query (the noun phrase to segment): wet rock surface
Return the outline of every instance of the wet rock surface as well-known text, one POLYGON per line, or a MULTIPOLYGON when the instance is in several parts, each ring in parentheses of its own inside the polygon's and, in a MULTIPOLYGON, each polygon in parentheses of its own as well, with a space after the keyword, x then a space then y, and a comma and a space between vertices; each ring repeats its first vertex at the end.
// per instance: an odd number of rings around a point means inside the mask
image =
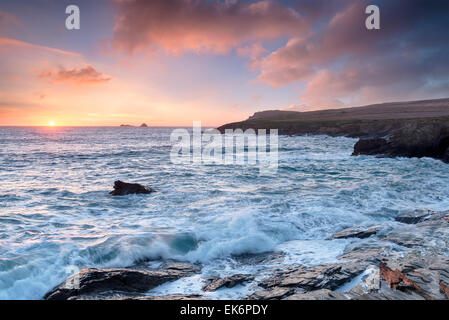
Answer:
POLYGON ((219 278, 211 279, 210 283, 203 287, 204 292, 205 291, 215 291, 223 287, 231 288, 237 285, 241 284, 245 282, 252 281, 254 278, 254 276, 245 274, 236 274, 231 276, 223 278, 219 278))
POLYGON ((292 295, 296 291, 292 288, 280 287, 274 287, 267 290, 259 290, 255 292, 248 297, 248 299, 253 300, 277 300, 285 298, 292 295))
POLYGON ((380 264, 380 268, 382 279, 386 281, 389 287, 396 291, 399 290, 405 292, 412 292, 417 294, 428 300, 448 299, 444 288, 447 283, 447 276, 449 272, 449 258, 445 256, 435 255, 417 256, 412 253, 400 258, 394 256, 383 260, 380 264))
POLYGON ((289 267, 290 270, 277 273, 260 282, 259 285, 264 288, 283 287, 288 287, 308 291, 320 289, 328 289, 332 290, 337 288, 354 277, 362 273, 366 269, 367 265, 364 263, 358 263, 349 262, 347 263, 342 263, 319 265, 310 267, 296 266, 289 267))
POLYGON ((410 212, 399 215, 395 218, 396 221, 408 224, 415 224, 420 223, 426 221, 430 221, 442 219, 444 218, 449 217, 449 211, 439 212, 437 212, 429 210, 416 210, 411 212, 410 212))
POLYGON ((123 294, 119 294, 114 294, 90 295, 85 295, 75 296, 68 299, 69 300, 201 300, 203 299, 202 295, 194 295, 196 294, 189 295, 175 294, 171 295, 159 296, 141 295, 123 294))
POLYGON ((110 192, 111 195, 116 196, 120 196, 132 194, 149 194, 153 192, 154 192, 154 190, 150 188, 145 187, 139 184, 133 183, 128 183, 118 180, 114 182, 114 190, 110 192))
POLYGON ((97 296, 102 295, 109 296, 115 293, 143 293, 166 282, 176 280, 182 277, 188 276, 200 271, 199 266, 183 263, 169 263, 157 269, 130 269, 126 268, 104 269, 87 268, 70 277, 63 283, 54 288, 43 297, 47 300, 60 300, 75 299, 79 297, 97 296))
POLYGON ((347 228, 333 234, 332 238, 335 239, 340 239, 353 238, 353 237, 362 239, 367 238, 377 233, 381 228, 381 226, 373 226, 369 227, 355 227, 347 228))

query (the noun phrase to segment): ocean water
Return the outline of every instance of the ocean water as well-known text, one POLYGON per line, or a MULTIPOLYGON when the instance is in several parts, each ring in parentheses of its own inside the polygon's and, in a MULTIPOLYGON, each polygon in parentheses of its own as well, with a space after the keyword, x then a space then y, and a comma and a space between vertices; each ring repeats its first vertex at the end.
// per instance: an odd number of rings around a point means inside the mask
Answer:
MULTIPOLYGON (((0 299, 41 299, 44 294, 79 268, 90 267, 127 267, 144 260, 155 265, 169 258, 203 264, 202 274, 165 284, 150 291, 154 295, 200 292, 205 276, 230 275, 236 273, 255 273, 262 277, 273 267, 281 268, 288 264, 300 263, 310 265, 333 261, 353 240, 326 240, 337 230, 356 225, 392 222, 397 214, 416 209, 448 210, 449 206, 449 178, 447 165, 432 159, 387 159, 368 156, 351 157, 355 139, 321 136, 279 137, 279 167, 276 175, 260 175, 258 168, 238 165, 175 165, 170 162, 170 128, 4 128, 0 129, 0 299), (108 194, 116 179, 144 184, 158 190, 154 194, 113 197, 108 194), (283 252, 286 258, 262 263, 241 262, 238 255, 274 252, 283 252)), ((256 288, 249 285, 209 293, 210 298, 241 298, 256 288)))

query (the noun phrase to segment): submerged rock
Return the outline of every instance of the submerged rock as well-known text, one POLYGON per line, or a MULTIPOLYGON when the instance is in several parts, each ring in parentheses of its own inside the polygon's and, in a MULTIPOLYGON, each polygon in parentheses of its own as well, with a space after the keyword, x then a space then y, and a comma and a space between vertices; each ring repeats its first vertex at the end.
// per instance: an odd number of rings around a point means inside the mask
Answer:
POLYGON ((370 237, 372 235, 376 234, 381 228, 381 226, 362 227, 358 226, 359 227, 353 227, 342 230, 333 234, 332 238, 335 239, 357 238, 361 238, 362 239, 370 237))
POLYGON ((150 188, 147 188, 139 184, 133 183, 126 183, 119 180, 118 180, 114 182, 114 190, 110 192, 111 195, 116 196, 121 196, 131 194, 148 194, 153 192, 156 191, 150 188))
POLYGON ((254 276, 246 274, 236 274, 231 276, 223 278, 218 278, 212 279, 210 283, 203 287, 204 292, 205 291, 215 291, 223 287, 231 288, 235 286, 254 279, 254 276))
POLYGON ((115 294, 122 295, 125 293, 143 293, 166 282, 176 280, 183 277, 192 275, 201 269, 197 266, 184 263, 180 264, 173 263, 169 263, 158 269, 129 269, 125 268, 107 269, 103 269, 87 268, 70 277, 63 283, 59 285, 47 293, 43 298, 47 300, 63 300, 80 298, 87 299, 90 295, 93 299, 100 296, 111 296, 115 294))

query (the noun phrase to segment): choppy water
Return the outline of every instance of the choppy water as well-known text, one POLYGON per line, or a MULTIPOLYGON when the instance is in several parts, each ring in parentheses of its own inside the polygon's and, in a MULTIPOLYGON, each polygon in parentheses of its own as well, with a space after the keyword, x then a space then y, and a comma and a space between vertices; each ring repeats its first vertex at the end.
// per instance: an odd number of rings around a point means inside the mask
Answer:
MULTIPOLYGON (((171 128, 0 128, 0 299, 39 299, 50 289, 65 279, 73 270, 66 266, 89 267, 110 267, 129 266, 141 259, 163 260, 170 257, 204 264, 203 275, 222 275, 266 270, 265 266, 240 264, 234 255, 282 250, 288 257, 278 264, 300 263, 315 264, 334 260, 352 240, 326 240, 334 232, 348 226, 392 221, 398 213, 419 208, 445 210, 449 209, 449 178, 447 165, 432 159, 380 159, 373 157, 350 157, 355 139, 320 136, 310 137, 279 137, 279 168, 276 176, 262 176, 255 167, 215 165, 172 165, 169 160, 171 128), (157 194, 111 197, 108 193, 116 179, 140 183, 158 189, 157 194)), ((152 290, 150 294, 185 293, 199 292, 203 277, 199 275, 167 284, 152 290)), ((212 298, 241 297, 251 290, 248 286, 211 293, 212 298)))

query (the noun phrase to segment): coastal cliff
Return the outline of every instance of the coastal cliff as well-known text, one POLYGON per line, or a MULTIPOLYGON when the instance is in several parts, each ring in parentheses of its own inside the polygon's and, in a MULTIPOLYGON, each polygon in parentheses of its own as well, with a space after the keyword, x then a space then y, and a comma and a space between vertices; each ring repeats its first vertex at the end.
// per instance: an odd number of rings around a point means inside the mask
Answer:
POLYGON ((304 135, 308 134, 317 135, 344 136, 360 139, 354 147, 354 155, 379 155, 393 157, 399 156, 404 157, 430 157, 449 162, 449 99, 388 103, 361 107, 305 112, 284 111, 270 110, 256 113, 245 121, 227 124, 218 128, 222 133, 227 129, 277 129, 280 135, 304 135))

